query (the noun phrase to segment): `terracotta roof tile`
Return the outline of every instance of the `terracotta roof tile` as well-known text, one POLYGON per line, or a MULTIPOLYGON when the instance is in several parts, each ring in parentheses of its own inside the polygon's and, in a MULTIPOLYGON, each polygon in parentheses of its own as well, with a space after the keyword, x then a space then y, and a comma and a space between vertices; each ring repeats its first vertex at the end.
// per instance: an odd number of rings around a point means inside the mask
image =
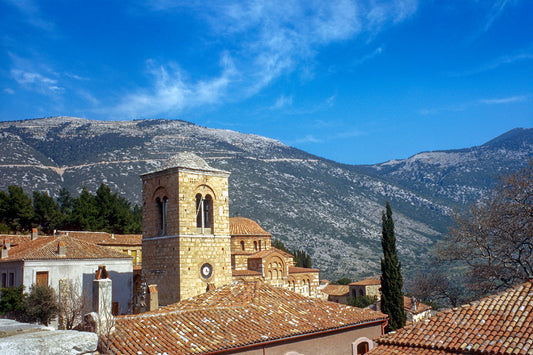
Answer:
POLYGON ((382 313, 304 297, 293 292, 262 283, 248 282, 235 282, 182 302, 164 307, 156 311, 132 316, 121 316, 116 318, 115 332, 108 336, 102 338, 103 345, 112 353, 131 354, 141 353, 146 354, 165 353, 180 354, 196 354, 224 350, 236 349, 243 346, 308 334, 374 322, 384 322, 387 316, 382 313))
POLYGON ((41 237, 34 240, 12 247, 8 252, 8 257, 0 260, 0 262, 18 260, 63 259, 89 259, 112 258, 131 258, 131 256, 79 239, 65 236, 53 237, 41 237), (58 243, 65 243, 65 256, 60 256, 58 252, 58 243))
POLYGON ((260 227, 258 223, 250 219, 242 217, 230 217, 230 235, 233 236, 241 235, 250 236, 264 236, 271 237, 271 234, 267 232, 262 228, 260 227))
POLYGON ((100 245, 119 245, 142 246, 142 235, 138 234, 127 234, 123 235, 119 234, 112 234, 105 232, 74 231, 58 231, 58 235, 66 235, 80 239, 100 245))
POLYGON ((381 285, 381 281, 378 279, 367 279, 363 280, 355 282, 348 284, 351 286, 362 286, 377 285, 381 285))
POLYGON ((329 284, 321 291, 331 296, 344 296, 348 294, 349 292, 349 286, 347 285, 333 285, 329 284))
POLYGON ((258 272, 259 271, 250 270, 246 269, 248 270, 232 270, 232 276, 236 277, 241 276, 262 276, 262 273, 258 272))
POLYGON ((319 269, 305 268, 301 267, 289 266, 289 274, 304 273, 313 273, 321 271, 319 269))
POLYGON ((284 257, 290 258, 294 258, 294 256, 284 251, 274 247, 272 247, 269 249, 260 251, 249 256, 251 257, 248 258, 264 258, 269 255, 276 253, 280 254, 284 257))
POLYGON ((31 236, 27 235, 13 235, 3 234, 1 235, 0 236, 0 242, 5 243, 10 243, 11 247, 24 243, 31 240, 31 236))
POLYGON ((388 334, 376 340, 381 345, 370 353, 374 354, 419 354, 414 349, 431 349, 443 351, 430 354, 462 354, 463 352, 481 354, 533 354, 533 280, 501 293, 454 309, 441 312, 429 319, 409 325, 394 333, 388 334))

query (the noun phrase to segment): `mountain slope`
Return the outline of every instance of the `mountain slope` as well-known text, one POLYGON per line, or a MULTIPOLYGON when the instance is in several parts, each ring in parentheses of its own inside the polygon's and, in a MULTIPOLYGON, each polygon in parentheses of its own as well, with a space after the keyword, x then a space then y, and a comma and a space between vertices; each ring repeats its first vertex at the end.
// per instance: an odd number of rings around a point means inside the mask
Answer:
POLYGON ((317 157, 268 138, 225 130, 211 129, 176 120, 98 121, 66 117, 40 119, 0 123, 1 152, 0 157, 1 190, 11 184, 22 185, 26 192, 40 190, 55 194, 61 186, 77 193, 85 186, 94 192, 102 181, 134 203, 140 203, 141 189, 140 174, 156 169, 170 156, 180 151, 192 151, 206 159, 211 166, 230 171, 230 214, 252 218, 291 248, 305 248, 312 256, 314 265, 323 270, 322 277, 365 276, 379 271, 381 212, 386 200, 390 200, 393 209, 400 254, 407 269, 417 263, 417 258, 427 253, 429 247, 442 236, 449 224, 448 213, 455 205, 484 193, 492 182, 485 179, 492 173, 515 167, 532 156, 531 129, 521 133, 531 140, 511 145, 516 138, 502 139, 503 144, 494 140, 481 147, 468 150, 426 153, 401 161, 393 161, 373 166, 348 166, 317 157), (481 171, 477 177, 471 173, 481 171))

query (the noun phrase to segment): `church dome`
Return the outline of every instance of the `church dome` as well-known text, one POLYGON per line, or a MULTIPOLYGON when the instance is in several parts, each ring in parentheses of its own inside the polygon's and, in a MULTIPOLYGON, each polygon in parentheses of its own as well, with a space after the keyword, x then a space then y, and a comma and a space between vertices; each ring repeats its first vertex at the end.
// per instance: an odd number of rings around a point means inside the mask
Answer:
POLYGON ((241 217, 230 217, 230 235, 233 236, 241 235, 248 236, 271 236, 271 234, 267 232, 259 226, 259 224, 252 220, 247 218, 241 217))
POLYGON ((172 156, 163 163, 162 170, 177 167, 205 170, 216 170, 208 165, 206 161, 202 158, 195 154, 191 152, 181 152, 173 156, 172 156))

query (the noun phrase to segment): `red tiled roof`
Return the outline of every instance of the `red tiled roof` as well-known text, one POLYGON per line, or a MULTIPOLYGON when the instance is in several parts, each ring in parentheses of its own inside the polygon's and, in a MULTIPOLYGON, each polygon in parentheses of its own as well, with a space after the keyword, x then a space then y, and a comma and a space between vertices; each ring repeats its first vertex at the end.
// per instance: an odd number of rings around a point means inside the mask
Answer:
POLYGON ((113 258, 131 258, 131 256, 82 240, 65 236, 57 237, 40 237, 34 240, 16 246, 8 250, 8 257, 0 260, 0 262, 6 261, 21 260, 61 259, 90 259, 113 258), (65 243, 65 256, 60 256, 58 252, 58 243, 65 243))
POLYGON ((291 266, 289 268, 289 274, 304 273, 315 273, 321 271, 318 269, 307 268, 291 266))
POLYGON ((252 270, 248 270, 232 270, 232 276, 236 277, 241 276, 262 276, 262 274, 260 272, 252 270))
POLYGON ((363 286, 376 285, 380 285, 381 283, 382 282, 378 279, 366 279, 364 280, 363 280, 355 282, 348 284, 351 286, 363 286))
MULTIPOLYGON (((410 347, 406 348, 392 345, 380 345, 370 351, 369 355, 454 355, 463 354, 462 352, 460 353, 436 349, 428 349, 420 347, 410 347)), ((470 354, 469 352, 465 354, 470 354)))
POLYGON ((242 217, 231 217, 229 223, 230 221, 230 235, 233 236, 241 235, 250 236, 264 236, 271 237, 271 234, 267 232, 262 228, 254 221, 250 219, 242 217))
POLYGON ((433 352, 427 354, 461 354, 465 353, 486 354, 533 354, 533 280, 501 293, 457 308, 439 313, 435 316, 424 321, 409 325, 399 330, 395 333, 388 334, 376 340, 379 345, 370 354, 418 354, 417 349, 430 349, 441 352, 433 352))
POLYGON ((330 296, 344 296, 348 294, 349 292, 349 286, 347 285, 334 285, 329 284, 323 288, 322 291, 323 292, 330 296))
POLYGON ((57 231, 61 235, 66 235, 80 239, 100 245, 117 245, 142 246, 142 235, 138 234, 127 234, 123 235, 119 234, 112 234, 105 232, 76 231, 75 231, 57 231))
POLYGON ((131 354, 153 354, 158 353, 187 354, 195 354, 225 350, 234 350, 244 346, 284 339, 299 335, 315 334, 324 331, 357 326, 370 323, 384 323, 387 317, 382 313, 309 298, 281 288, 277 288, 263 283, 247 282, 235 282, 187 300, 161 308, 156 311, 137 315, 116 317, 115 332, 102 339, 102 344, 110 353, 131 354))
POLYGON ((269 249, 260 251, 254 254, 250 255, 250 258, 263 258, 273 253, 277 253, 282 255, 284 257, 290 258, 294 258, 294 256, 284 251, 274 247, 272 247, 269 249))
POLYGON ((24 243, 30 240, 31 240, 31 236, 27 235, 13 235, 3 234, 1 235, 0 236, 0 242, 7 243, 5 242, 10 243, 11 247, 24 243))

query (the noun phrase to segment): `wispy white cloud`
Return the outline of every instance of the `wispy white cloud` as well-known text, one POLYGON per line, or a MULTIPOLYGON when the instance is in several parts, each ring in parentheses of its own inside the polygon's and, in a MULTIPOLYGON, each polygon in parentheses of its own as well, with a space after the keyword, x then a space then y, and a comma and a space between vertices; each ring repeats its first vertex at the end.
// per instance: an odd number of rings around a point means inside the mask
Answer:
POLYGON ((486 18, 486 21, 483 29, 485 32, 489 30, 497 19, 499 18, 508 6, 517 2, 518 1, 510 0, 495 0, 486 18))
POLYGON ((310 134, 303 137, 292 140, 289 144, 309 144, 309 143, 313 144, 320 143, 324 143, 325 140, 321 138, 318 138, 313 135, 310 134))
POLYGON ((26 71, 18 69, 12 69, 11 74, 12 78, 19 84, 27 88, 35 89, 44 93, 55 93, 64 89, 58 85, 58 80, 47 77, 39 73, 30 71, 26 71))
POLYGON ((453 77, 459 77, 473 75, 488 71, 494 70, 500 67, 526 61, 533 60, 533 50, 531 46, 528 48, 520 51, 510 55, 505 55, 497 58, 479 67, 474 69, 461 72, 453 73, 448 74, 453 77))
POLYGON ((518 96, 514 96, 501 98, 483 99, 479 100, 479 103, 484 104, 490 105, 505 104, 518 102, 522 102, 528 100, 528 95, 520 95, 518 96))
MULTIPOLYGON (((241 100, 256 94, 276 80, 299 70, 306 77, 312 77, 313 60, 322 48, 332 43, 354 39, 362 34, 367 34, 371 37, 386 27, 403 21, 416 12, 419 0, 348 0, 330 1, 308 0, 263 0, 212 2, 208 4, 195 5, 188 2, 177 2, 165 0, 146 3, 153 10, 167 14, 172 11, 177 13, 194 8, 194 13, 208 24, 207 30, 210 35, 231 43, 233 47, 224 49, 230 53, 234 67, 230 76, 225 70, 221 76, 205 80, 202 84, 210 88, 202 101, 196 95, 201 84, 193 79, 185 80, 187 74, 185 69, 166 71, 167 79, 160 78, 154 82, 154 86, 126 96, 115 110, 134 114, 133 107, 144 113, 162 113, 166 109, 173 111, 205 103, 209 104, 220 101, 223 97, 241 100), (230 90, 233 95, 224 95, 230 90)), ((377 55, 383 50, 379 47, 372 55, 377 55)))
POLYGON ((426 108, 419 110, 419 113, 423 115, 434 115, 443 112, 457 112, 464 111, 470 108, 481 105, 492 105, 509 104, 527 101, 530 97, 529 93, 528 95, 519 95, 507 97, 495 98, 485 98, 473 101, 441 107, 430 108, 426 108))
POLYGON ((105 108, 119 115, 127 115, 131 117, 142 116, 149 116, 161 113, 178 113, 187 108, 201 105, 218 103, 225 94, 225 90, 232 79, 238 75, 229 56, 225 54, 221 60, 222 72, 219 77, 194 82, 188 79, 179 66, 175 64, 159 65, 151 60, 147 63, 148 71, 152 77, 153 87, 135 92, 127 95, 113 108, 105 108))
POLYGON ((285 96, 283 95, 279 97, 271 108, 273 110, 279 110, 287 107, 292 106, 292 100, 293 102, 292 96, 285 96))
POLYGON ((356 65, 360 65, 372 59, 377 56, 381 55, 384 49, 383 46, 380 46, 370 53, 362 57, 357 59, 354 64, 356 65))

